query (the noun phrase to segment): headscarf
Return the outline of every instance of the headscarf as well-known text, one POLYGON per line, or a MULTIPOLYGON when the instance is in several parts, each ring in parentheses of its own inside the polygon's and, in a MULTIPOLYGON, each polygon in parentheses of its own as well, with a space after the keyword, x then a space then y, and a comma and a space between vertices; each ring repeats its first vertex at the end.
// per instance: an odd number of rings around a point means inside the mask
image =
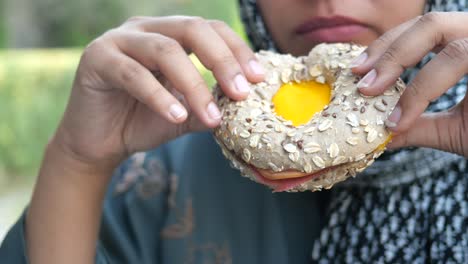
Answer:
MULTIPOLYGON (((245 27, 246 32, 253 49, 257 51, 260 50, 265 50, 278 51, 274 42, 265 25, 256 0, 239 0, 240 14, 245 27)), ((454 11, 466 11, 467 9, 466 0, 428 0, 424 9, 424 13, 435 11, 449 12, 454 11)))
MULTIPOLYGON (((399 150, 386 152, 369 167, 357 177, 338 184, 331 191, 326 218, 326 223, 311 249, 311 261, 315 263, 468 263, 468 163, 466 159, 454 154, 427 148, 406 148, 399 150)), ((254 50, 267 50, 278 51, 267 29, 255 0, 239 0, 241 15, 249 39, 254 50)), ((467 76, 435 101, 430 104, 427 111, 432 112, 444 111, 460 102, 466 93, 467 76)), ((468 6, 466 0, 428 0, 424 12, 468 11, 468 6)), ((402 77, 406 83, 412 80, 422 67, 436 55, 431 53, 423 58, 416 66, 405 71, 402 77)))

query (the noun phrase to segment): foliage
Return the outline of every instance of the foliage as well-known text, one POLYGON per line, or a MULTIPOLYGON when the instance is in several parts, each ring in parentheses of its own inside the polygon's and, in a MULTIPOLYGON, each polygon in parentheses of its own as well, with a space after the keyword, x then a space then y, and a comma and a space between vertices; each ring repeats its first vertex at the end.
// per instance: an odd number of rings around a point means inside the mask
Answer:
POLYGON ((5 16, 5 5, 3 0, 0 0, 0 17, 1 15, 0 22, 0 48, 4 48, 6 45, 6 39, 7 33, 6 29, 5 16))
MULTIPOLYGON (((38 38, 34 43, 44 47, 83 46, 107 30, 118 26, 131 16, 151 16, 184 15, 199 16, 207 18, 224 20, 230 24, 239 26, 238 11, 236 7, 237 0, 148 0, 131 1, 121 0, 83 0, 79 1, 47 0, 20 0, 24 3, 19 6, 20 12, 29 14, 29 18, 35 27, 26 27, 10 23, 11 35, 20 39, 28 31, 35 30, 40 32, 30 32, 38 38)), ((21 43, 22 47, 29 45, 26 43, 21 43)), ((0 22, 0 35, 1 33, 1 25, 5 23, 0 22)))
POLYGON ((41 40, 43 46, 52 47, 77 46, 84 46, 106 30, 116 26, 124 20, 127 14, 123 0, 101 0, 95 1, 91 0, 77 1, 47 0, 35 0, 30 3, 34 7, 31 12, 38 24, 38 28, 42 31, 42 36, 48 36, 41 40), (49 14, 44 16, 43 14, 49 14))
POLYGON ((0 167, 4 172, 31 175, 38 167, 44 147, 56 126, 65 106, 66 100, 71 86, 74 70, 78 59, 79 51, 74 50, 36 51, 6 51, 0 52, 0 104, 1 108, 0 115, 0 160, 0 167))

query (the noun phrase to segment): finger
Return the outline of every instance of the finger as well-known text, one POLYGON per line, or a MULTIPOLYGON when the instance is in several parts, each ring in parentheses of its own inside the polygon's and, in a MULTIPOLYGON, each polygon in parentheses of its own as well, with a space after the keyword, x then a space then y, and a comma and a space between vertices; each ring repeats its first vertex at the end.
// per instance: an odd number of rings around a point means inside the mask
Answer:
POLYGON ((239 62, 244 72, 249 80, 253 82, 258 82, 263 81, 265 73, 263 66, 261 66, 255 57, 254 52, 250 48, 225 22, 217 20, 213 20, 209 22, 213 28, 218 34, 223 39, 239 62))
POLYGON ((395 135, 391 142, 387 147, 390 149, 412 146, 434 148, 460 154, 468 158, 468 154, 463 147, 463 139, 459 137, 460 133, 453 133, 453 131, 460 131, 460 120, 456 118, 455 111, 447 111, 449 112, 433 113, 426 113, 416 119, 411 129, 403 133, 395 135))
POLYGON ((453 40, 464 37, 467 33, 464 24, 468 23, 468 16, 464 13, 454 13, 449 15, 442 13, 430 13, 423 16, 411 27, 399 36, 387 49, 380 57, 375 64, 373 69, 358 83, 361 93, 368 95, 376 95, 381 93, 387 88, 393 84, 406 68, 413 66, 423 58, 426 54, 439 45, 446 45, 453 40))
POLYGON ((421 70, 406 88, 397 105, 395 112, 388 118, 392 124, 390 129, 397 132, 407 131, 414 122, 424 111, 430 102, 434 100, 459 81, 465 74, 468 70, 468 38, 454 41, 450 43, 433 59, 421 70))
MULTIPOLYGON (((202 122, 200 120, 196 115, 189 115, 186 121, 182 125, 182 129, 176 127, 177 131, 173 131, 172 135, 182 135, 186 133, 193 132, 205 131, 209 129, 211 127, 209 127, 202 122)), ((168 89, 171 94, 180 101, 183 105, 187 104, 186 98, 178 91, 171 86, 167 85, 172 88, 168 89)), ((162 82, 163 84, 164 86, 164 82, 162 82)), ((166 83, 168 83, 167 80, 166 83)))
POLYGON ((220 122, 221 115, 219 110, 213 101, 212 95, 202 77, 181 46, 174 40, 160 34, 131 31, 127 31, 119 34, 121 35, 115 40, 122 52, 140 62, 146 67, 151 70, 159 70, 170 82, 176 89, 184 95, 190 107, 193 111, 203 123, 210 127, 216 126, 220 122))
POLYGON ((103 50, 100 54, 103 58, 100 65, 96 65, 98 73, 103 79, 114 87, 124 90, 141 102, 148 106, 150 109, 164 117, 167 121, 174 123, 182 123, 187 117, 187 112, 183 105, 170 94, 154 77, 151 72, 136 61, 129 57, 115 50, 103 50))
POLYGON ((402 33, 406 31, 414 25, 421 17, 417 17, 406 22, 388 31, 382 35, 370 45, 366 49, 366 50, 353 60, 350 65, 353 69, 352 68, 353 72, 360 75, 369 72, 380 57, 387 51, 390 46, 402 33))
POLYGON ((206 20, 201 18, 187 17, 169 17, 164 19, 158 18, 149 18, 140 22, 140 27, 147 32, 156 32, 176 40, 183 47, 192 51, 200 60, 205 67, 213 72, 214 76, 227 96, 235 100, 245 99, 249 93, 250 89, 242 68, 233 53, 221 37, 206 20))
POLYGON ((398 134, 394 134, 391 142, 387 146, 388 148, 393 149, 397 148, 414 146, 425 147, 433 147, 437 146, 440 139, 438 136, 441 128, 436 121, 438 119, 434 116, 441 114, 426 113, 419 117, 414 123, 411 129, 407 131, 398 134), (420 132, 424 131, 424 133, 420 132))

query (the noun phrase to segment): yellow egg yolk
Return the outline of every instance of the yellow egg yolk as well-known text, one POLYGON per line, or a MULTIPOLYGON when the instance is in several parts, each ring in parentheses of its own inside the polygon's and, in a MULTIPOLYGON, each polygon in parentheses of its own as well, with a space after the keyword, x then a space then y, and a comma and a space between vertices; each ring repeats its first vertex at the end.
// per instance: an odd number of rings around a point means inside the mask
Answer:
POLYGON ((287 120, 290 120, 294 126, 299 126, 307 123, 312 118, 314 114, 322 110, 326 105, 330 103, 331 89, 329 85, 320 83, 313 81, 306 81, 302 82, 293 82, 287 83, 280 87, 276 94, 274 96, 272 100, 276 114, 287 120))
POLYGON ((393 135, 394 134, 390 133, 385 142, 379 145, 376 149, 376 150, 381 151, 383 151, 388 143, 392 140, 393 136, 393 135))

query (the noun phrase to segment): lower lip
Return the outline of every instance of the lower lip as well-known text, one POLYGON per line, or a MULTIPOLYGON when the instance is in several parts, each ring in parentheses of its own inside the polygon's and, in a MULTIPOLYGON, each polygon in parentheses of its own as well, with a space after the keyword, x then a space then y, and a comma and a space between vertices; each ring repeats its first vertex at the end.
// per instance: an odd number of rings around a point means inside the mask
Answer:
POLYGON ((353 24, 351 25, 345 25, 330 27, 322 28, 310 31, 300 34, 300 35, 310 41, 317 42, 348 42, 353 40, 359 34, 363 32, 369 28, 362 25, 353 24))

